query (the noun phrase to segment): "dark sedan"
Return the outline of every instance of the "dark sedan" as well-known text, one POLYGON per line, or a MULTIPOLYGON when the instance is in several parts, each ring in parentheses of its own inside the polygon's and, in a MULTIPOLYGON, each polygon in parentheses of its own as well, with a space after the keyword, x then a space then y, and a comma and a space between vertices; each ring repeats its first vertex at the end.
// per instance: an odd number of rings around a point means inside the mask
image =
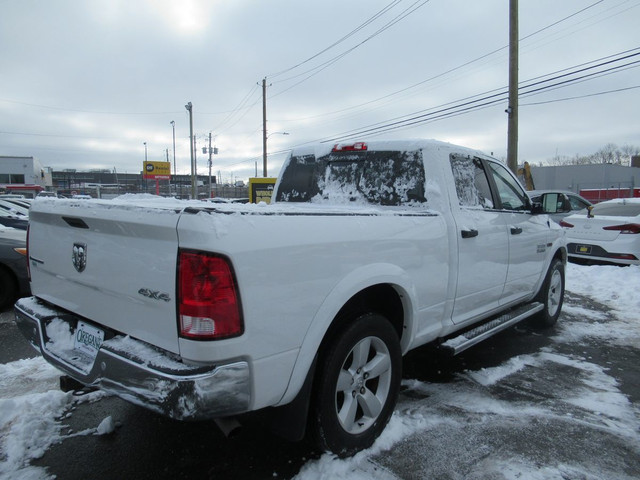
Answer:
POLYGON ((11 306, 17 297, 30 294, 27 269, 26 244, 26 231, 0 226, 0 311, 4 310, 11 306))

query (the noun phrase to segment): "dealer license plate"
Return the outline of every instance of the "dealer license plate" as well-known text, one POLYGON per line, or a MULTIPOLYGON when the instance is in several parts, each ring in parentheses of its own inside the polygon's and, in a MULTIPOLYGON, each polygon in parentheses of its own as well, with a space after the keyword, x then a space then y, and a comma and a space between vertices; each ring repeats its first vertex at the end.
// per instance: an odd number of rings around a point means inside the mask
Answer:
POLYGON ((83 322, 79 322, 75 333, 74 344, 74 349, 78 352, 89 358, 92 362, 94 360, 104 340, 104 332, 97 328, 83 322))
POLYGON ((576 245, 576 253, 580 254, 584 254, 586 255, 591 254, 591 246, 582 245, 578 245, 577 247, 576 245))

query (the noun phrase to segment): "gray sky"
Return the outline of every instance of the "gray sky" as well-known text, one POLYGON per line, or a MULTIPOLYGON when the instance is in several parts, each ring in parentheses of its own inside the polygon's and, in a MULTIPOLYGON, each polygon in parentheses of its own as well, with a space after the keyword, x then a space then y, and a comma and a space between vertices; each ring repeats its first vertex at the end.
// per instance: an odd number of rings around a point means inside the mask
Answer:
MULTIPOLYGON (((325 0, 316 2, 287 0, 0 0, 0 155, 36 156, 45 167, 82 169, 105 168, 130 173, 141 171, 146 141, 148 161, 172 160, 172 119, 175 123, 177 171, 189 173, 189 120, 185 105, 192 101, 199 173, 204 173, 208 162, 201 149, 211 131, 220 153, 214 157, 213 174, 242 179, 262 173, 262 92, 258 84, 266 76, 269 143, 269 175, 277 175, 286 149, 311 142, 332 141, 354 132, 353 140, 416 138, 433 138, 480 149, 499 158, 506 158, 507 102, 502 94, 508 83, 508 0, 325 0)), ((520 79, 523 92, 540 91, 520 97, 519 161, 539 162, 557 156, 593 153, 608 143, 640 145, 640 69, 640 0, 520 0, 520 79)))

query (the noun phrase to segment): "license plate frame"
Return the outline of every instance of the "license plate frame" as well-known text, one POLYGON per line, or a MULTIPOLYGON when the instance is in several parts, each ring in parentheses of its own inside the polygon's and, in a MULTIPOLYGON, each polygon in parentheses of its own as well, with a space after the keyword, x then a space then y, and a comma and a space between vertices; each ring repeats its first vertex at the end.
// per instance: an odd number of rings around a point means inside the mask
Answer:
POLYGON ((577 254, 586 255, 590 255, 592 250, 592 246, 588 245, 576 245, 576 252, 577 254))
POLYGON ((74 350, 82 356, 89 360, 92 364, 97 356, 100 347, 104 341, 104 331, 99 328, 82 321, 79 321, 74 334, 74 350))

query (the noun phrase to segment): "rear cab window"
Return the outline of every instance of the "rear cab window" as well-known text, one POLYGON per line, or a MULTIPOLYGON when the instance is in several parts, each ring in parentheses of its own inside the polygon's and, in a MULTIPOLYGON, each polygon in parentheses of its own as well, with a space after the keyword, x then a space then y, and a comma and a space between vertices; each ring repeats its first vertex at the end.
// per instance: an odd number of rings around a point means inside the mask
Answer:
POLYGON ((358 203, 388 206, 422 206, 426 203, 425 192, 425 175, 422 150, 407 151, 391 150, 368 150, 366 151, 343 151, 333 152, 316 158, 313 154, 292 156, 282 175, 276 198, 277 202, 346 203, 358 203))

